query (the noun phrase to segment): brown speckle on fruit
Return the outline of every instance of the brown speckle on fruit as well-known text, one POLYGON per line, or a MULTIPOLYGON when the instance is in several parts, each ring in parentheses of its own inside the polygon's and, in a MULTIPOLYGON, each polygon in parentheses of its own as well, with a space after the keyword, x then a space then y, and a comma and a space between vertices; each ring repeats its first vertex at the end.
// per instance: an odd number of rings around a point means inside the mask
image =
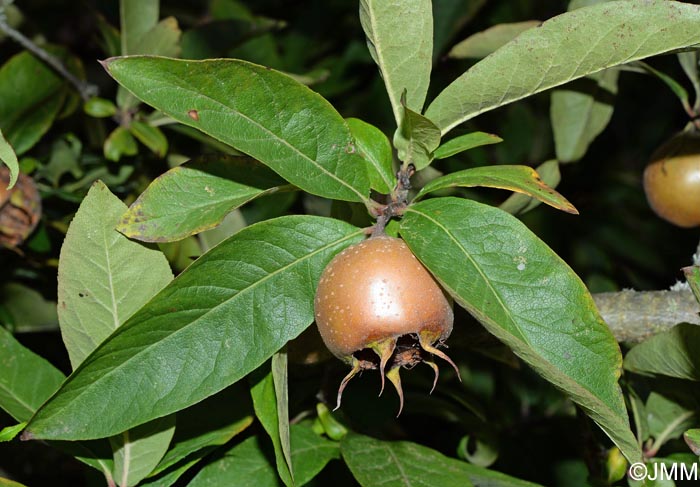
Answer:
POLYGON ((327 266, 320 280, 315 300, 315 315, 318 329, 327 347, 334 355, 352 366, 350 373, 341 381, 337 403, 339 407, 343 391, 349 380, 362 370, 379 368, 383 390, 385 377, 397 388, 402 408, 403 400, 399 371, 401 367, 410 368, 421 362, 426 362, 435 372, 436 383, 438 370, 432 358, 437 356, 447 361, 457 370, 453 362, 438 348, 451 333, 453 324, 453 314, 450 302, 432 276, 418 261, 403 240, 383 235, 371 238, 342 251, 327 266))

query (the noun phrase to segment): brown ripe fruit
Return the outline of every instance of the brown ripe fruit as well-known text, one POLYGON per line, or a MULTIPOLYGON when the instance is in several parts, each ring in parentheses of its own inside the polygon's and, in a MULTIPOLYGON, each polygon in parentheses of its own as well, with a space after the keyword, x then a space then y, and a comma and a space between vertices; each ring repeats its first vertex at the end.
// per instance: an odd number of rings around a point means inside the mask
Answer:
POLYGON ((644 172, 644 190, 650 206, 658 216, 680 227, 688 228, 700 225, 700 134, 693 132, 685 132, 677 135, 661 146, 654 154, 644 172))
POLYGON ((402 408, 403 398, 399 373, 401 367, 410 368, 421 362, 427 363, 435 372, 435 386, 439 371, 432 356, 438 356, 447 361, 457 370, 453 362, 439 348, 452 332, 453 314, 450 302, 432 276, 421 264, 401 239, 382 235, 365 240, 342 251, 331 261, 322 274, 315 300, 315 315, 318 329, 327 347, 334 355, 352 366, 352 370, 342 381, 338 394, 338 407, 345 387, 350 379, 362 370, 379 368, 383 390, 385 373, 397 390, 402 408))
POLYGON ((24 174, 20 174, 13 189, 7 190, 10 178, 9 169, 3 166, 0 170, 0 246, 14 249, 23 243, 36 227, 41 217, 41 199, 36 186, 32 178, 24 174))

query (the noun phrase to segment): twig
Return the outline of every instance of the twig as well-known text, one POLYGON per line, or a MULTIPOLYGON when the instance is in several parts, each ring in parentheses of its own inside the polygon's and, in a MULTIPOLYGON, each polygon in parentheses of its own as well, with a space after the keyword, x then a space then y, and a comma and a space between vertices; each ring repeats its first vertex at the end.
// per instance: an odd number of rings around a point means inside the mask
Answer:
POLYGON ((593 294, 596 305, 618 342, 639 342, 657 333, 667 330, 680 323, 688 323, 700 325, 700 306, 691 291, 687 290, 671 291, 638 291, 627 290, 619 292, 593 294))
POLYGON ((8 24, 4 4, 0 8, 0 30, 21 45, 47 64, 76 88, 82 99, 86 101, 99 93, 97 86, 83 81, 78 78, 68 70, 62 62, 56 57, 40 47, 21 33, 8 24))

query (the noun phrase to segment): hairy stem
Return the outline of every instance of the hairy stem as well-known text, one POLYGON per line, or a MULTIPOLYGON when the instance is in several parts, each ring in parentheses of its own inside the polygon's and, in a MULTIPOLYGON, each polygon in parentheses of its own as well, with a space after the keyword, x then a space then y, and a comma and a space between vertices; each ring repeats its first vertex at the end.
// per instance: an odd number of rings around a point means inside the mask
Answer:
POLYGON ((690 290, 668 291, 636 291, 626 290, 618 292, 593 294, 594 300, 604 319, 619 342, 639 342, 655 334, 669 329, 679 323, 688 323, 700 325, 700 306, 690 290))

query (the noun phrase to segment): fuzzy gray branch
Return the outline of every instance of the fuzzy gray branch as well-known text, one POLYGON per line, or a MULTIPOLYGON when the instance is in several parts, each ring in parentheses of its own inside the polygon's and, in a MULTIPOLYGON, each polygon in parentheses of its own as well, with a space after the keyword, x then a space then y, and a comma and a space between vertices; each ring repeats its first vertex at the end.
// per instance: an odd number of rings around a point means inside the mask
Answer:
POLYGON ((639 342, 655 334, 669 329, 679 323, 688 323, 700 325, 700 306, 691 291, 687 290, 673 291, 638 291, 627 290, 619 292, 593 294, 594 300, 604 319, 619 342, 639 342))

